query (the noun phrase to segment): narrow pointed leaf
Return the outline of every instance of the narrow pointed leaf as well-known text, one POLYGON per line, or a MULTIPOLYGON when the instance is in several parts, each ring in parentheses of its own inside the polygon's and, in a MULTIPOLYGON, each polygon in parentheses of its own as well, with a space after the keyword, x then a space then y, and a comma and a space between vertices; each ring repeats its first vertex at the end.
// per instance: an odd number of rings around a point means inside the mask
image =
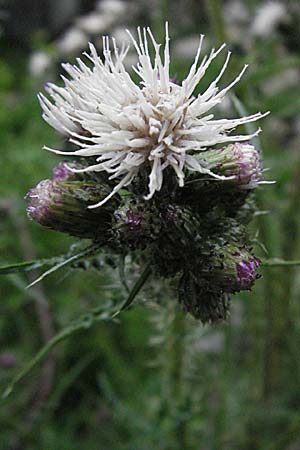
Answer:
POLYGON ((62 330, 57 334, 43 346, 33 358, 26 364, 24 366, 18 374, 14 377, 5 390, 2 396, 4 398, 8 397, 11 393, 15 387, 17 383, 25 377, 42 359, 46 357, 49 352, 53 350, 54 347, 72 335, 79 331, 89 328, 97 322, 102 321, 112 320, 119 314, 121 310, 119 310, 114 314, 112 310, 108 311, 103 310, 103 305, 101 309, 93 310, 87 313, 81 318, 62 330))
POLYGON ((120 312, 125 310, 128 309, 148 279, 151 273, 151 268, 150 264, 146 266, 146 267, 134 285, 127 298, 123 305, 121 306, 120 310, 115 313, 115 316, 119 314, 120 312))
POLYGON ((53 265, 58 263, 61 262, 64 257, 63 256, 59 256, 59 257, 29 261, 2 266, 0 266, 0 275, 4 275, 13 273, 30 271, 33 270, 37 269, 46 265, 53 265))
POLYGON ((64 267, 79 261, 84 258, 90 257, 91 256, 95 254, 101 247, 98 243, 97 244, 93 244, 90 246, 86 248, 77 254, 71 256, 61 261, 57 264, 45 272, 33 282, 26 287, 29 288, 33 286, 42 280, 47 276, 56 271, 64 267))

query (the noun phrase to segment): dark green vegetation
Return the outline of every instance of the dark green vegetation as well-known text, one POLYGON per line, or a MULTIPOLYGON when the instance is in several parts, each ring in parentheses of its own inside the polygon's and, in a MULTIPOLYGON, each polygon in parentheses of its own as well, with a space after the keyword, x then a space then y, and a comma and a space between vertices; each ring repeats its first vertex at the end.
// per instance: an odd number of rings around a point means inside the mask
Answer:
MULTIPOLYGON (((41 271, 9 275, 1 278, 1 326, 0 381, 3 392, 12 378, 54 334, 84 316, 86 328, 72 334, 17 385, 9 397, 1 401, 0 418, 1 450, 94 450, 98 449, 143 450, 298 450, 300 446, 300 302, 300 273, 298 267, 267 267, 261 270, 263 277, 249 294, 238 294, 233 298, 229 323, 211 328, 179 313, 168 286, 149 282, 137 299, 140 304, 120 316, 119 321, 94 323, 91 311, 104 305, 115 305, 125 300, 127 293, 122 281, 122 266, 118 258, 110 261, 107 269, 100 261, 98 266, 57 271, 31 289, 25 290, 26 286, 40 275, 41 271)), ((172 10, 167 14, 172 35, 179 38, 192 33, 204 32, 211 46, 223 41, 232 42, 233 58, 223 83, 228 82, 246 61, 251 65, 235 92, 241 102, 219 115, 238 115, 235 109, 246 108, 249 113, 271 110, 272 115, 263 120, 260 144, 264 155, 264 166, 272 168, 265 176, 278 182, 274 185, 259 188, 256 196, 260 210, 269 212, 257 216, 252 225, 256 253, 266 258, 275 257, 291 260, 300 260, 299 199, 300 195, 299 110, 300 39, 297 2, 285 2, 288 17, 266 36, 248 36, 257 3, 253 0, 244 25, 234 35, 225 5, 218 9, 213 0, 209 9, 190 1, 184 9, 186 20, 172 26, 172 10)), ((0 224, 1 264, 55 256, 66 252, 75 240, 57 232, 45 230, 27 219, 23 197, 29 189, 43 178, 49 178, 51 169, 60 159, 41 149, 44 144, 55 147, 60 145, 59 138, 41 118, 36 94, 43 84, 27 74, 28 49, 22 49, 2 34, 0 68, 0 121, 1 135, 0 224)), ((159 33, 161 24, 158 18, 167 12, 165 3, 154 17, 142 15, 139 24, 152 22, 159 33)), ((174 58, 174 75, 181 80, 191 62, 174 58)), ((139 268, 126 263, 126 281, 131 287, 138 276, 139 268)), ((204 84, 214 77, 223 61, 221 57, 209 72, 204 84)))

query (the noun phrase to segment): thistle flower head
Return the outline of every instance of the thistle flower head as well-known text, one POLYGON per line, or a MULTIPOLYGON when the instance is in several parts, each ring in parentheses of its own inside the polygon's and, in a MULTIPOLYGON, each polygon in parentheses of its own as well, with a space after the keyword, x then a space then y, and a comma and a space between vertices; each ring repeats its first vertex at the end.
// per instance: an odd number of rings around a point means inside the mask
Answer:
POLYGON ((199 47, 192 66, 181 84, 172 81, 170 74, 170 60, 168 27, 166 23, 166 37, 162 57, 160 47, 149 28, 138 29, 138 38, 129 35, 138 57, 138 64, 133 68, 140 80, 139 84, 135 83, 125 68, 124 61, 128 48, 117 49, 116 41, 112 38, 112 51, 108 37, 103 37, 103 59, 99 57, 94 46, 90 44, 90 53, 85 55, 91 64, 87 65, 83 60, 77 59, 77 65, 62 64, 70 78, 63 77, 64 87, 48 84, 46 89, 52 101, 40 93, 40 101, 44 112, 43 117, 50 125, 63 134, 68 135, 71 142, 77 145, 78 149, 70 153, 47 148, 55 153, 94 158, 94 163, 80 171, 107 172, 116 182, 108 196, 90 207, 101 206, 121 188, 130 184, 143 165, 148 171, 148 195, 144 198, 149 199, 162 188, 164 171, 168 166, 174 169, 179 185, 183 187, 186 171, 192 171, 206 174, 217 179, 224 179, 224 175, 220 175, 208 168, 203 158, 202 152, 215 145, 230 142, 242 142, 250 139, 261 130, 257 130, 253 135, 232 135, 231 131, 240 125, 255 121, 264 116, 260 113, 241 118, 231 119, 214 119, 211 110, 222 101, 228 92, 241 78, 246 68, 229 84, 222 89, 218 89, 218 84, 229 62, 230 52, 228 53, 220 73, 208 88, 195 95, 194 92, 212 62, 224 48, 225 44, 218 49, 214 49, 200 61, 200 54, 204 36, 200 37, 199 47), (150 55, 151 51, 150 46, 154 49, 154 59, 150 55))

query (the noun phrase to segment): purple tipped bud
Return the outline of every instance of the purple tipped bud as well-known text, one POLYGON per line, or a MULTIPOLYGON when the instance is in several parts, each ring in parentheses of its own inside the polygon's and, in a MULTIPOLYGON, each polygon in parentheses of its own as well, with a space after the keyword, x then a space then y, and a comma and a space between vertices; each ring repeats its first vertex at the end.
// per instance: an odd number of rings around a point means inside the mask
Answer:
POLYGON ((29 190, 25 198, 27 202, 27 212, 30 218, 34 220, 42 225, 46 225, 47 221, 47 217, 50 209, 50 200, 51 194, 53 190, 53 182, 48 179, 40 182, 36 187, 29 190))
POLYGON ((147 215, 135 205, 122 206, 116 210, 114 215, 116 220, 116 228, 124 237, 124 239, 135 239, 144 233, 145 229, 147 226, 147 215))
POLYGON ((252 255, 246 248, 238 248, 233 244, 227 244, 215 253, 217 254, 212 259, 214 267, 212 269, 211 275, 213 276, 216 283, 224 289, 224 291, 232 293, 241 291, 242 290, 250 290, 256 281, 261 276, 257 273, 257 269, 260 265, 260 260, 252 255))
POLYGON ((252 255, 246 247, 239 248, 235 243, 214 243, 211 248, 208 254, 207 253, 208 258, 203 259, 200 267, 196 268, 193 272, 196 278, 206 280, 212 286, 216 286, 223 291, 229 293, 233 293, 245 290, 250 290, 256 281, 260 276, 257 272, 257 270, 260 265, 260 260, 252 255))
POLYGON ((44 226, 59 231, 65 232, 71 235, 84 238, 101 239, 106 239, 109 233, 113 211, 118 202, 116 197, 109 202, 103 207, 89 210, 88 206, 99 202, 99 198, 107 196, 108 192, 108 188, 101 183, 89 178, 85 180, 81 174, 78 175, 70 170, 65 162, 61 162, 53 170, 54 176, 52 180, 47 179, 42 181, 34 188, 30 189, 26 197, 27 205, 27 212, 30 218, 44 226))
POLYGON ((247 259, 243 259, 240 261, 236 263, 236 273, 238 282, 241 287, 241 289, 250 289, 251 287, 259 276, 256 272, 256 269, 260 266, 261 262, 258 258, 252 257, 254 258, 247 259))
POLYGON ((151 240, 155 239, 160 229, 160 220, 152 209, 150 205, 140 204, 129 202, 115 211, 114 215, 115 221, 114 219, 113 233, 117 242, 122 246, 129 247, 130 249, 138 247, 144 247, 151 240))
POLYGON ((124 223, 128 228, 128 230, 134 233, 140 233, 142 230, 143 226, 142 222, 144 217, 141 213, 136 213, 131 210, 126 211, 126 215, 124 223))
POLYGON ((255 189, 262 179, 262 166, 259 152, 252 145, 243 143, 235 143, 223 148, 211 150, 203 153, 203 159, 207 162, 208 166, 214 173, 228 177, 233 177, 231 181, 237 184, 240 189, 255 189))

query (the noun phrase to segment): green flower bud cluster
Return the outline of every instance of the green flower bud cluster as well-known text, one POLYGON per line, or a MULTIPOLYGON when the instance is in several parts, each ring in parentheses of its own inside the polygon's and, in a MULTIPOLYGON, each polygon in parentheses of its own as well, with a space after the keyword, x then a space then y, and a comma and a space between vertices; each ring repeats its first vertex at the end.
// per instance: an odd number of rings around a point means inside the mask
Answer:
POLYGON ((259 276, 256 271, 260 263, 249 248, 246 226, 256 209, 251 194, 262 178, 260 155, 250 144, 233 144, 224 148, 205 151, 201 153, 201 164, 222 178, 216 179, 204 174, 190 172, 183 187, 179 187, 174 171, 166 169, 163 187, 149 200, 145 200, 149 170, 147 165, 140 171, 127 190, 120 191, 99 208, 89 208, 112 191, 112 181, 98 172, 87 172, 81 163, 63 162, 54 168, 52 179, 42 181, 26 195, 28 215, 41 225, 82 238, 88 238, 101 243, 108 254, 118 254, 131 253, 138 261, 148 259, 154 275, 165 278, 172 277, 178 282, 178 298, 184 309, 203 322, 215 323, 227 319, 231 294, 244 290, 250 290, 259 276))

